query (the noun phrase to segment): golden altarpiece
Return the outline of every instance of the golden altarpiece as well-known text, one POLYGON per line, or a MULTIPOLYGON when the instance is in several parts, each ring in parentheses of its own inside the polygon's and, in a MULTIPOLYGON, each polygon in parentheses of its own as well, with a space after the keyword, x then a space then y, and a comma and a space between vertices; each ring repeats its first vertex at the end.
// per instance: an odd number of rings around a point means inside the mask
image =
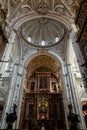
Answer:
POLYGON ((41 67, 37 69, 36 69, 34 73, 29 77, 27 83, 25 87, 24 98, 24 102, 22 108, 22 112, 20 126, 22 128, 27 128, 31 130, 34 129, 40 129, 42 123, 43 121, 45 125, 45 129, 51 128, 49 129, 52 130, 56 127, 60 129, 65 127, 64 120, 65 120, 64 115, 63 105, 62 98, 62 86, 59 84, 60 80, 60 76, 55 76, 57 75, 53 74, 51 70, 45 67, 41 67))

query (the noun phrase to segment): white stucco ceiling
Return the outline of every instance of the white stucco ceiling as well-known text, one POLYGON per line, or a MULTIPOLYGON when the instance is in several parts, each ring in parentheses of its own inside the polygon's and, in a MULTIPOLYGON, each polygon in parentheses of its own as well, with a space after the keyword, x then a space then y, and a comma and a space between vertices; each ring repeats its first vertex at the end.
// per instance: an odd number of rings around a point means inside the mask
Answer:
MULTIPOLYGON (((9 5, 7 24, 8 22, 9 27, 13 28, 17 31, 18 35, 20 35, 22 36, 22 40, 20 42, 22 46, 22 51, 23 57, 29 54, 28 53, 28 52, 33 49, 37 49, 39 50, 41 48, 47 49, 46 48, 50 47, 50 51, 51 49, 57 52, 60 57, 64 57, 64 53, 65 55, 67 41, 69 37, 69 33, 68 33, 72 27, 70 29, 71 24, 74 23, 75 14, 76 10, 79 5, 79 0, 44 0, 46 1, 40 0, 9 0, 9 2, 8 7, 9 5), (68 38, 64 36, 67 36, 68 34, 68 38), (65 37, 65 39, 63 38, 65 37), (62 44, 59 44, 60 43, 62 44)), ((19 37, 20 39, 20 36, 19 37)))
POLYGON ((42 18, 40 18, 34 19, 24 23, 21 28, 21 32, 20 32, 23 38, 27 43, 36 47, 41 47, 41 48, 45 47, 49 47, 54 46, 61 42, 64 38, 66 34, 67 36, 67 30, 65 26, 61 23, 59 21, 44 17, 42 18))

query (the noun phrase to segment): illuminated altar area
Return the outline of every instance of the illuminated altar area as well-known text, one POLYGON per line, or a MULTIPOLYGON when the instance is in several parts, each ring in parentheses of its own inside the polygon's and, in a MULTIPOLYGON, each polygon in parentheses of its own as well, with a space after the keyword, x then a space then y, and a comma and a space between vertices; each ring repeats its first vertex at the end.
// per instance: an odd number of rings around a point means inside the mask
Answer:
POLYGON ((32 60, 31 61, 26 69, 26 79, 24 85, 25 90, 24 93, 24 103, 22 107, 23 114, 21 116, 22 119, 20 124, 21 126, 21 128, 27 128, 31 130, 32 128, 32 130, 37 127, 38 129, 41 128, 42 123, 44 123, 46 129, 50 128, 50 130, 52 130, 56 127, 60 129, 61 128, 65 128, 65 124, 63 123, 65 119, 64 113, 64 109, 62 99, 62 88, 63 84, 62 82, 60 73, 61 71, 60 67, 56 66, 56 62, 54 65, 54 69, 55 70, 51 69, 53 59, 51 58, 49 59, 49 56, 46 56, 49 60, 45 61, 44 63, 44 59, 42 62, 43 56, 45 60, 45 56, 46 55, 42 55, 42 60, 41 58, 40 60, 38 55, 35 60, 39 58, 38 63, 41 62, 40 67, 37 68, 37 67, 33 69, 33 71, 29 68, 36 62, 32 60), (32 71, 31 75, 29 75, 29 71, 32 71), (50 65, 48 63, 49 61, 50 59, 50 65), (32 121, 33 123, 33 124, 31 123, 32 121), (48 66, 49 65, 49 69, 48 66))

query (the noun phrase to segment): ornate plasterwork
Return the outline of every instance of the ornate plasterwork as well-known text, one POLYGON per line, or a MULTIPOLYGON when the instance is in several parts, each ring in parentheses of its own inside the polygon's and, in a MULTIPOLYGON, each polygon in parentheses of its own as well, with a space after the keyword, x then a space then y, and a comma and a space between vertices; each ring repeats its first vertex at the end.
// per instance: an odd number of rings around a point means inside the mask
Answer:
POLYGON ((21 32, 20 32, 23 39, 29 44, 36 47, 45 48, 54 46, 58 44, 64 39, 67 34, 67 30, 66 26, 59 22, 59 21, 44 17, 43 18, 39 18, 32 20, 29 21, 24 23, 20 28, 21 28, 21 32))
POLYGON ((64 40, 63 42, 54 48, 53 49, 56 53, 57 51, 57 53, 61 58, 63 61, 65 58, 66 52, 67 40, 64 40))
POLYGON ((48 13, 48 6, 46 2, 45 1, 41 1, 37 7, 36 11, 40 14, 45 15, 48 13))
MULTIPOLYGON (((55 12, 56 16, 60 16, 62 17, 63 15, 63 18, 66 17, 70 18, 70 21, 72 17, 72 20, 75 14, 75 9, 78 5, 79 0, 44 0, 46 1, 40 0, 7 0, 9 1, 8 6, 9 6, 8 9, 9 7, 8 13, 8 17, 7 21, 10 26, 10 22, 19 20, 20 17, 25 19, 24 17, 27 13, 27 17, 31 17, 29 16, 32 15, 32 12, 37 13, 37 15, 41 16, 43 15, 48 17, 48 16, 51 12, 54 15, 55 12), (38 12, 39 11, 41 12, 38 12)), ((52 48, 55 52, 56 50, 58 54, 62 57, 63 57, 64 53, 64 51, 62 50, 64 50, 66 41, 64 41, 64 42, 54 48, 52 48)), ((26 44, 25 41, 22 41, 23 45, 22 43, 22 48, 23 52, 22 53, 23 57, 25 57, 31 49, 36 49, 31 46, 26 44)))
POLYGON ((23 46, 22 44, 22 58, 24 58, 29 52, 30 51, 33 49, 34 49, 34 48, 28 45, 24 44, 23 46))
POLYGON ((48 0, 50 1, 46 0, 45 1, 41 0, 9 0, 10 7, 10 11, 9 12, 11 16, 11 19, 17 17, 19 17, 19 15, 22 15, 29 12, 34 11, 38 12, 40 14, 46 15, 49 11, 53 11, 58 13, 60 15, 65 15, 67 17, 72 17, 72 19, 75 15, 75 11, 79 4, 78 5, 79 1, 80 0, 52 0, 54 1, 48 0))
POLYGON ((19 0, 12 0, 11 2, 13 6, 17 5, 23 1, 19 0))
POLYGON ((57 62, 59 61, 56 61, 53 57, 46 55, 41 55, 37 56, 31 60, 28 66, 27 67, 27 72, 30 74, 32 74, 37 68, 42 67, 46 67, 52 70, 54 74, 55 73, 58 73, 60 69, 59 65, 60 66, 61 65, 57 62))
POLYGON ((67 44, 67 36, 61 43, 55 46, 48 48, 41 48, 37 47, 37 48, 28 44, 22 39, 21 38, 22 52, 22 57, 23 59, 28 55, 31 50, 33 50, 37 49, 37 52, 43 54, 49 53, 47 52, 50 50, 51 50, 58 54, 61 58, 63 61, 65 57, 66 46, 67 44))
MULTIPOLYGON (((31 29, 32 31, 33 37, 34 39, 35 35, 39 35, 38 39, 39 38, 41 33, 39 34, 39 29, 38 31, 34 31, 37 30, 37 27, 35 23, 33 22, 35 22, 34 18, 31 23, 34 23, 33 26, 34 28, 34 25, 36 29, 32 29, 32 27, 27 28, 25 23, 27 22, 24 22, 24 24, 20 26, 20 27, 17 31, 18 35, 20 35, 19 38, 21 38, 21 41, 20 42, 22 46, 22 57, 25 58, 29 53, 29 51, 34 50, 36 49, 39 53, 43 53, 48 52, 50 49, 54 51, 63 59, 64 59, 65 53, 65 47, 67 42, 68 34, 68 30, 66 26, 64 24, 63 27, 61 23, 60 25, 62 26, 64 31, 64 35, 65 35, 63 40, 59 43, 58 43, 54 46, 52 46, 48 48, 44 47, 46 48, 43 47, 43 48, 32 46, 30 44, 26 44, 28 43, 21 37, 21 33, 20 34, 21 30, 21 27, 26 27, 25 31, 24 29, 24 33, 27 31, 26 35, 25 33, 25 38, 27 33, 28 34, 30 31, 31 29), (44 51, 45 49, 45 52, 44 51)), ((49 28, 51 28, 52 30, 50 33, 50 34, 52 38, 55 32, 54 30, 55 28, 53 30, 52 27, 49 26, 49 28)), ((45 24, 49 21, 46 19, 45 21, 41 20, 42 21, 38 21, 40 22, 38 23, 45 24)), ((49 37, 49 34, 45 34, 45 37, 49 37)), ((55 20, 56 23, 54 24, 58 24, 58 22, 59 21, 55 20)), ((62 31, 59 31, 59 34, 61 37, 61 33, 60 32, 62 31)), ((57 31, 56 29, 56 33, 58 33, 57 31)), ((31 26, 28 24, 27 24, 27 25, 31 26)), ((29 22, 30 24, 30 19, 29 22)), ((49 33, 48 31, 47 33, 49 33)))
POLYGON ((5 31, 4 33, 6 25, 5 19, 6 20, 7 11, 5 7, 5 9, 2 9, 2 5, 0 3, 0 59, 1 57, 2 56, 6 45, 7 39, 5 35, 5 31))

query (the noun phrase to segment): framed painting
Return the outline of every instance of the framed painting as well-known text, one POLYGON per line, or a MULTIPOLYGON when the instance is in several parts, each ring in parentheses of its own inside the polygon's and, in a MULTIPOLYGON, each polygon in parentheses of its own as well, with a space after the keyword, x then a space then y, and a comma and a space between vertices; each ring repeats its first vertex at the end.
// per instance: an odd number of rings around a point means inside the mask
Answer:
POLYGON ((39 76, 39 89, 47 89, 48 85, 48 77, 44 75, 40 75, 42 76, 39 76))

